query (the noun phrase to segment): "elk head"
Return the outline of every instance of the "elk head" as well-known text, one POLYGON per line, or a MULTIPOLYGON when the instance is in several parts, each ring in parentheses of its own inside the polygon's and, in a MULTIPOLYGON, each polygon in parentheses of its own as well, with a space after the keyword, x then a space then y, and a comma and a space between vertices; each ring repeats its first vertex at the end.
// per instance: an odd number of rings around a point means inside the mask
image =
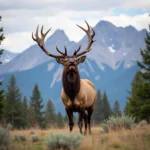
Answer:
POLYGON ((51 29, 50 29, 45 33, 43 33, 43 27, 42 25, 41 32, 41 39, 38 35, 38 33, 39 25, 36 30, 35 37, 34 37, 32 32, 32 36, 33 40, 37 42, 40 47, 48 56, 53 57, 57 60, 56 61, 64 66, 64 70, 67 74, 70 73, 68 74, 72 73, 70 74, 76 73, 78 64, 83 63, 86 58, 86 56, 81 56, 83 55, 91 50, 91 46, 93 42, 96 42, 93 39, 95 35, 95 34, 94 30, 90 27, 88 23, 85 21, 87 25, 88 29, 87 30, 82 27, 78 25, 77 26, 83 30, 84 31, 85 31, 88 37, 88 44, 84 51, 79 53, 79 51, 81 47, 81 44, 77 50, 75 50, 72 56, 68 56, 67 53, 67 49, 64 45, 65 52, 64 53, 59 50, 58 47, 59 46, 56 46, 56 50, 62 55, 56 55, 51 53, 46 50, 44 43, 45 38, 48 33, 51 29), (93 33, 91 35, 91 28, 93 33))

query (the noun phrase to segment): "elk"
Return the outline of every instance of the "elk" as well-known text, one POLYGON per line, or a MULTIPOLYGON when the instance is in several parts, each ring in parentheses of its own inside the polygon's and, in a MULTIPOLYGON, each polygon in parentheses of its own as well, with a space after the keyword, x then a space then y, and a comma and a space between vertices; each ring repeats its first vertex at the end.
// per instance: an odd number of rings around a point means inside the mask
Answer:
POLYGON ((44 42, 46 36, 51 29, 51 28, 45 33, 43 33, 43 27, 42 25, 41 32, 41 37, 38 36, 39 25, 36 30, 35 37, 34 36, 32 32, 32 37, 34 41, 36 41, 39 46, 48 56, 53 57, 57 60, 56 61, 64 66, 64 68, 62 76, 62 86, 63 84, 61 95, 62 101, 65 107, 67 115, 68 115, 69 121, 70 133, 73 129, 74 124, 73 119, 73 112, 78 112, 79 114, 79 119, 78 124, 81 135, 82 133, 82 122, 84 119, 85 126, 85 130, 84 134, 88 133, 87 132, 87 126, 89 130, 89 134, 91 134, 91 116, 93 112, 94 108, 94 105, 96 97, 96 92, 94 88, 94 86, 92 82, 86 79, 80 79, 80 77, 78 67, 79 64, 85 61, 86 57, 87 56, 81 56, 91 51, 91 44, 95 42, 93 39, 95 35, 93 28, 89 26, 89 24, 85 21, 88 28, 87 30, 82 27, 78 25, 77 26, 83 30, 87 34, 88 38, 88 42, 87 47, 83 51, 79 53, 79 52, 81 48, 81 44, 78 49, 75 50, 72 56, 68 56, 67 54, 67 50, 66 46, 64 46, 65 52, 60 51, 57 45, 56 46, 56 50, 61 54, 57 55, 53 54, 47 51, 45 47, 44 42))

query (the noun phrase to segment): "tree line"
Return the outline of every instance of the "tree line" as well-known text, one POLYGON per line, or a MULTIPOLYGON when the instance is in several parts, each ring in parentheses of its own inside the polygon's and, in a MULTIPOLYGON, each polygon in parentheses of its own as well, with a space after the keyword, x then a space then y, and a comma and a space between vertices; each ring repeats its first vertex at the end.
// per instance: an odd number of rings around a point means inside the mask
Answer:
POLYGON ((97 92, 97 96, 94 110, 93 117, 93 122, 94 124, 98 124, 109 118, 111 115, 120 116, 121 116, 121 112, 119 102, 116 100, 114 103, 112 109, 109 103, 108 97, 105 91, 103 94, 99 89, 97 92))
POLYGON ((19 88, 16 83, 16 80, 14 75, 13 74, 8 84, 7 89, 5 93, 4 103, 3 114, 2 119, 4 123, 8 124, 8 123, 12 125, 15 128, 23 128, 38 127, 43 128, 50 127, 54 127, 63 128, 65 124, 67 121, 66 116, 63 116, 61 112, 56 113, 55 108, 51 99, 48 100, 45 109, 44 106, 43 101, 40 90, 37 84, 36 83, 34 87, 29 101, 29 103, 25 95, 22 99, 22 95, 19 88))

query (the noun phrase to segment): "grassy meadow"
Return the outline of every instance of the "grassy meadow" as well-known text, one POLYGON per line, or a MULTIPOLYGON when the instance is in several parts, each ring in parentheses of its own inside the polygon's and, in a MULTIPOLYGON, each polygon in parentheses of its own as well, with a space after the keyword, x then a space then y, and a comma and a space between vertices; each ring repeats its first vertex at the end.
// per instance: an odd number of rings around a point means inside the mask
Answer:
MULTIPOLYGON (((140 126, 135 127, 131 130, 127 130, 123 129, 116 132, 112 131, 108 133, 104 133, 103 129, 99 127, 93 127, 92 130, 92 135, 88 135, 84 136, 81 145, 78 149, 79 150, 116 150, 114 149, 121 150, 149 150, 150 148, 150 125, 146 125, 142 127, 140 126)), ((11 150, 47 150, 45 143, 46 138, 52 133, 56 133, 61 132, 68 134, 69 134, 68 128, 67 127, 63 129, 55 129, 43 130, 39 129, 21 130, 15 130, 11 131, 11 136, 13 140, 12 143, 11 150), (26 142, 17 141, 13 138, 17 135, 24 135, 28 138, 26 142), (32 136, 33 136, 36 135, 40 138, 40 141, 38 142, 33 143, 32 140, 32 136), (34 134, 29 133, 32 131, 34 134)), ((78 127, 75 127, 73 131, 73 132, 77 133, 79 132, 78 127)))

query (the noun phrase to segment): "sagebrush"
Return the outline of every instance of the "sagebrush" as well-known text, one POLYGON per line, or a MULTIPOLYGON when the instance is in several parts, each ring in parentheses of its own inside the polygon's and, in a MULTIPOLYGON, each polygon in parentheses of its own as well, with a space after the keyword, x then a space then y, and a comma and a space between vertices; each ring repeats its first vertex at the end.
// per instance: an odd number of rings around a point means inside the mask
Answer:
POLYGON ((36 136, 32 136, 32 142, 39 142, 40 140, 40 138, 39 137, 35 135, 36 136))
POLYGON ((10 146, 11 142, 11 137, 8 129, 6 129, 0 126, 0 149, 6 149, 10 146))
POLYGON ((25 135, 15 135, 14 137, 14 141, 18 141, 25 142, 27 141, 27 139, 25 135))
POLYGON ((70 133, 72 134, 59 133, 55 133, 57 134, 52 134, 47 138, 46 143, 47 146, 49 150, 56 150, 60 149, 67 150, 75 149, 79 147, 82 141, 82 135, 80 134, 76 134, 70 133))
POLYGON ((111 116, 100 125, 104 130, 104 131, 108 132, 112 130, 115 131, 123 128, 127 129, 131 129, 132 127, 135 123, 135 118, 132 118, 134 117, 123 115, 125 116, 111 116))

